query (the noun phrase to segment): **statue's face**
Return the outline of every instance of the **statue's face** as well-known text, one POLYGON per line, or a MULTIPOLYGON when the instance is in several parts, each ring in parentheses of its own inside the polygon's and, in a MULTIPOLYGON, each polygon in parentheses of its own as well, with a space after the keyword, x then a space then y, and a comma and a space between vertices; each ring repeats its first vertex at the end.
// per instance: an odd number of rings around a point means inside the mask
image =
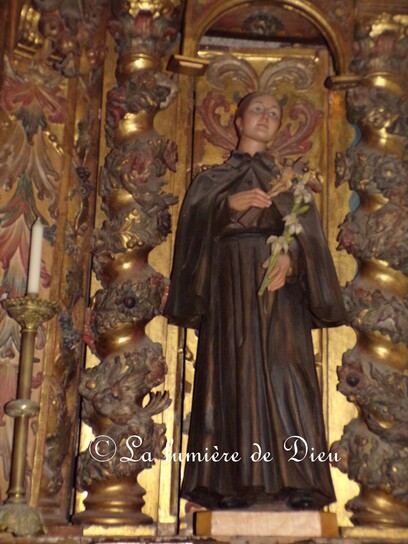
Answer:
POLYGON ((275 98, 269 95, 262 95, 254 98, 247 107, 242 116, 236 119, 236 124, 241 139, 252 140, 266 144, 271 141, 279 129, 281 121, 281 107, 275 98))

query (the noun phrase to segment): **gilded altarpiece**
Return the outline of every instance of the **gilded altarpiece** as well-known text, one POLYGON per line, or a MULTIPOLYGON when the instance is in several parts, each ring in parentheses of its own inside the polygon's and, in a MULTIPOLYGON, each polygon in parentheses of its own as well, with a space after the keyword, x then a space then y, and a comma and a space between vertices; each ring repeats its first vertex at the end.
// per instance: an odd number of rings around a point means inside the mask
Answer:
MULTIPOLYGON (((263 16, 259 2, 187 1, 182 45, 178 40, 182 7, 176 2, 117 2, 111 12, 109 3, 102 0, 78 3, 37 1, 13 3, 15 29, 8 33, 16 38, 4 57, 0 103, 0 259, 2 263, 0 293, 3 298, 24 294, 28 261, 29 229, 38 215, 46 226, 40 296, 60 302, 60 315, 41 329, 37 342, 32 396, 41 402, 41 414, 32 420, 26 479, 32 505, 42 511, 48 524, 64 524, 74 509, 77 523, 101 523, 84 534, 172 535, 191 531, 190 505, 179 501, 179 451, 185 451, 194 369, 195 332, 189 330, 185 346, 183 333, 159 315, 170 270, 175 228, 182 199, 193 176, 202 169, 223 161, 236 142, 231 119, 237 100, 251 90, 270 89, 285 102, 283 127, 272 151, 294 159, 301 157, 322 174, 322 185, 315 187, 320 213, 341 283, 349 282, 345 294, 359 342, 352 353, 356 334, 349 328, 331 330, 315 337, 315 350, 323 396, 329 444, 335 442, 345 461, 338 467, 362 485, 361 496, 352 504, 356 524, 406 524, 406 507, 399 483, 407 462, 400 454, 406 442, 401 398, 406 390, 406 337, 403 325, 406 290, 404 251, 396 240, 395 231, 403 230, 406 213, 406 115, 406 92, 398 71, 406 71, 406 17, 369 17, 355 32, 355 52, 351 53, 353 18, 351 2, 318 0, 313 6, 294 0, 273 2, 278 12, 313 19, 312 39, 322 33, 328 45, 244 48, 239 42, 199 45, 200 32, 214 26, 226 27, 222 17, 235 6, 251 7, 245 21, 247 33, 284 33, 285 20, 263 16), (97 405, 101 383, 115 403, 121 395, 136 398, 137 409, 149 416, 143 420, 157 439, 155 459, 144 466, 137 481, 146 489, 141 526, 109 528, 115 513, 83 514, 85 494, 78 491, 75 510, 71 505, 78 419, 78 387, 86 403, 97 405), (92 311, 85 316, 89 292, 95 295, 92 310, 99 312, 98 334, 130 324, 138 334, 145 326, 156 357, 132 358, 127 350, 101 348, 97 357, 89 352, 84 373, 83 337, 92 348, 92 311), (209 65, 204 76, 176 75, 164 69, 170 55, 179 51, 209 65), (153 231, 140 229, 140 218, 146 210, 146 187, 152 188, 153 200, 164 215, 153 231), (366 454, 387 453, 390 464, 379 463, 378 470, 364 471, 366 454), (93 284, 89 289, 90 247, 95 255, 93 284), (150 297, 147 314, 137 308, 150 297), (379 231, 380 249, 369 233, 379 231), (166 210, 170 206, 173 226, 171 234, 166 210), (148 231, 155 240, 139 243, 148 231), (357 410, 346 398, 359 406, 361 419, 354 419, 357 410), (367 220, 376 224, 363 235, 367 220), (140 376, 151 376, 147 389, 140 376), (126 266, 135 267, 136 274, 128 275, 126 266), (395 233, 386 223, 394 217, 395 233), (370 505, 380 506, 370 518, 370 505), (353 53, 352 74, 346 72, 353 53), (332 75, 332 90, 324 83, 332 75), (126 265, 116 276, 118 262, 126 265), (342 427, 352 420, 343 438, 342 427), (338 378, 336 372, 347 349, 338 378), (380 383, 382 398, 375 394, 380 383)), ((13 398, 17 377, 19 328, 0 307, 0 377, 2 405, 13 398)), ((359 492, 356 484, 338 470, 332 470, 338 502, 332 506, 342 527, 351 524, 344 505, 359 492)), ((11 420, 0 413, 1 499, 5 499, 10 462, 11 420)), ((100 475, 87 477, 84 457, 94 436, 83 424, 78 479, 87 492, 100 475)), ((97 434, 111 429, 97 409, 85 407, 83 418, 97 434)), ((143 507, 138 488, 136 506, 143 507)), ((131 473, 129 492, 136 487, 131 473)))

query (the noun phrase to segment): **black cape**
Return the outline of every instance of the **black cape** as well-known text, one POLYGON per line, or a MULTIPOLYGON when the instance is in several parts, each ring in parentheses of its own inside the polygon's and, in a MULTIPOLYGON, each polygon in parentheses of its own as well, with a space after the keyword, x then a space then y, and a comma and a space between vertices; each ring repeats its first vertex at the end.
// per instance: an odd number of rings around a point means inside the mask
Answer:
POLYGON ((284 226, 282 218, 292 210, 293 194, 289 190, 273 198, 273 204, 248 226, 241 225, 228 206, 228 195, 256 187, 269 191, 271 181, 278 173, 272 160, 265 153, 253 156, 235 151, 228 161, 201 174, 195 179, 184 200, 178 227, 170 289, 165 314, 171 323, 200 330, 197 357, 188 450, 182 492, 184 497, 210 508, 217 508, 224 497, 239 497, 249 503, 274 502, 297 490, 310 490, 319 507, 335 500, 328 461, 312 460, 321 452, 327 453, 320 393, 316 374, 311 333, 312 327, 328 327, 343 324, 346 317, 336 273, 314 203, 300 220, 303 230, 291 247, 294 275, 275 293, 265 292, 261 298, 257 293, 264 271, 261 264, 269 257, 270 248, 266 241, 271 234, 280 235, 284 226), (224 455, 223 460, 204 460, 217 452, 224 455), (230 460, 235 451, 240 462, 230 460))

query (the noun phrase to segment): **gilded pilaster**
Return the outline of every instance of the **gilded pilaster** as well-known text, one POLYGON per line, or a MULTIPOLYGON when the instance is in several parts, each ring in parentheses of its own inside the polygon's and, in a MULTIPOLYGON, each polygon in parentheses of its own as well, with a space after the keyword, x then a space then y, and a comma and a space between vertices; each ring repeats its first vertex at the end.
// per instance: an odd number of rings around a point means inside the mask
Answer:
MULTIPOLYGON (((90 271, 89 241, 93 222, 98 151, 99 125, 98 113, 101 105, 101 84, 105 51, 106 6, 104 0, 92 0, 88 2, 22 1, 8 2, 10 19, 7 33, 4 78, 0 96, 0 220, 0 258, 3 264, 0 292, 2 298, 19 296, 25 292, 30 227, 37 216, 45 226, 42 258, 40 296, 58 301, 60 309, 58 319, 39 327, 36 344, 32 397, 40 403, 40 412, 29 427, 27 468, 25 478, 26 492, 31 504, 41 511, 47 524, 66 522, 72 493, 72 467, 76 448, 78 400, 77 389, 83 354, 82 334, 90 271)), ((1 309, 0 314, 0 381, 3 387, 0 396, 1 406, 15 395, 17 352, 20 348, 17 325, 1 309)), ((10 440, 8 431, 9 421, 2 413, 0 448, 4 473, 0 479, 8 480, 10 440)))
POLYGON ((166 391, 151 391, 163 383, 167 369, 161 346, 146 336, 145 325, 160 313, 166 296, 167 280, 149 265, 148 257, 151 250, 165 240, 171 226, 169 206, 175 203, 175 197, 163 191, 163 177, 168 169, 175 171, 176 145, 157 133, 154 127, 155 114, 170 104, 177 94, 177 87, 173 80, 161 70, 161 59, 176 37, 178 5, 167 0, 135 1, 111 1, 112 18, 108 27, 115 40, 118 53, 116 68, 117 85, 108 92, 106 112, 106 136, 109 149, 100 178, 99 190, 106 219, 93 235, 94 272, 102 287, 93 296, 87 339, 90 348, 101 362, 83 372, 79 389, 83 399, 83 419, 92 429, 95 436, 88 448, 80 454, 77 475, 77 487, 88 492, 84 504, 85 510, 76 515, 76 521, 85 524, 127 525, 148 524, 153 520, 142 512, 144 490, 137 481, 139 474, 160 459, 166 441, 164 424, 155 422, 153 417, 167 408, 171 402, 166 391))
POLYGON ((357 334, 357 345, 344 354, 342 366, 338 370, 340 392, 358 407, 359 415, 345 427, 343 437, 332 446, 341 458, 337 467, 360 484, 360 495, 348 502, 346 508, 353 513, 352 522, 356 525, 407 527, 408 523, 407 479, 408 463, 407 452, 408 442, 407 426, 408 358, 407 314, 408 290, 408 247, 406 243, 408 224, 407 112, 408 42, 406 36, 408 17, 384 14, 378 17, 360 21, 356 31, 352 69, 356 76, 356 86, 347 92, 348 117, 360 137, 358 143, 337 156, 337 183, 348 182, 355 194, 354 205, 341 226, 339 237, 340 247, 353 255, 358 263, 358 274, 345 287, 345 299, 351 322, 357 334))

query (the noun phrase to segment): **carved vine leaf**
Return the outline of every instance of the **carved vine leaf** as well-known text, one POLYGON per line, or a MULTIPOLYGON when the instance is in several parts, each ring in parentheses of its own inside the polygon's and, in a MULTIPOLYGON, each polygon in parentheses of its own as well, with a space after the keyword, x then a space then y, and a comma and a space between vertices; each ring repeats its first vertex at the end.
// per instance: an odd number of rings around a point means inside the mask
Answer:
MULTIPOLYGON (((157 192, 164 183, 160 178, 166 173, 168 168, 175 173, 177 158, 177 145, 172 141, 158 137, 147 140, 132 140, 112 149, 107 158, 101 181, 101 195, 104 200, 108 199, 111 191, 123 188, 130 193, 141 190, 149 183, 148 190, 157 192)), ((109 212, 105 205, 104 211, 109 212)))
POLYGON ((408 443, 408 377, 402 374, 380 366, 369 360, 363 359, 352 350, 348 350, 343 357, 343 365, 337 369, 339 379, 338 390, 359 407, 362 416, 371 432, 377 434, 382 440, 404 444, 408 443))
POLYGON ((408 490, 408 454, 400 444, 383 441, 375 434, 371 432, 360 420, 354 418, 344 429, 344 433, 341 439, 333 444, 332 449, 333 453, 337 452, 337 456, 342 460, 335 465, 343 472, 347 473, 350 478, 370 489, 378 489, 391 494, 396 498, 407 502, 408 490))
POLYGON ((56 419, 51 431, 49 424, 45 447, 43 469, 43 477, 41 486, 48 494, 55 495, 62 488, 63 480, 61 469, 69 450, 72 422, 69 416, 66 404, 66 396, 65 391, 61 384, 53 377, 50 383, 50 401, 52 408, 52 418, 56 419))
POLYGON ((173 44, 177 36, 177 29, 178 25, 176 21, 178 13, 173 4, 165 2, 159 2, 154 4, 150 3, 146 10, 140 6, 127 2, 118 2, 116 1, 111 3, 112 10, 116 18, 110 21, 108 25, 109 30, 115 40, 121 55, 136 51, 159 57, 173 44))
POLYGON ((408 241, 406 237, 408 226, 408 217, 406 209, 397 204, 390 202, 370 214, 360 209, 347 215, 345 220, 340 227, 338 238, 339 244, 339 249, 343 249, 352 254, 356 259, 365 260, 376 258, 388 262, 390 266, 404 273, 408 273, 408 241))
MULTIPOLYGON (((71 1, 33 0, 34 6, 40 14, 38 28, 23 32, 22 41, 32 45, 27 37, 36 34, 36 41, 42 45, 42 56, 53 62, 53 67, 66 77, 73 77, 78 75, 78 59, 84 51, 91 71, 97 70, 103 63, 106 53, 106 47, 98 35, 98 30, 104 26, 104 20, 107 16, 108 0, 93 0, 81 1, 80 4, 71 1)), ((23 25, 28 22, 23 21, 23 25)))
POLYGON ((93 232, 91 245, 94 256, 94 272, 100 280, 104 282, 104 268, 119 255, 135 249, 151 249, 166 239, 171 229, 171 217, 168 207, 175 203, 176 199, 173 195, 166 193, 156 193, 146 190, 140 191, 133 196, 134 200, 133 208, 130 212, 122 214, 112 220, 105 220, 101 229, 97 229, 93 232))
POLYGON ((408 209, 408 187, 406 181, 408 178, 408 163, 399 159, 395 156, 381 153, 365 146, 359 144, 357 148, 350 148, 345 153, 336 153, 336 187, 344 183, 348 183, 351 190, 360 191, 364 191, 370 194, 375 194, 380 192, 392 202, 408 209))
POLYGON ((165 74, 154 70, 144 70, 142 74, 138 72, 134 74, 122 84, 108 92, 107 113, 106 118, 107 142, 110 147, 113 147, 113 142, 114 132, 122 119, 129 113, 137 114, 142 111, 147 112, 156 112, 167 107, 177 97, 178 85, 174 80, 165 74))
POLYGON ((399 97, 389 90, 380 88, 371 88, 363 86, 359 86, 347 92, 348 118, 351 123, 367 126, 373 131, 383 129, 388 133, 405 137, 407 133, 408 127, 407 115, 408 111, 408 104, 405 97, 399 97))
POLYGON ((87 489, 94 482, 114 475, 118 477, 137 473, 152 466, 155 459, 163 458, 162 451, 165 445, 165 425, 155 423, 151 417, 166 409, 171 404, 167 392, 152 393, 151 389, 163 383, 167 369, 160 345, 145 339, 143 347, 131 353, 126 353, 110 361, 105 360, 97 366, 83 372, 78 390, 83 397, 83 410, 84 420, 92 426, 95 435, 103 433, 111 437, 118 450, 111 460, 103 464, 93 459, 88 450, 79 456, 78 486, 82 489, 87 489), (130 457, 133 450, 139 459, 145 453, 144 459, 137 462, 121 462, 121 457, 130 457), (145 395, 149 395, 148 403, 144 403, 145 395))
POLYGON ((121 323, 128 322, 137 322, 141 320, 148 321, 159 314, 167 280, 160 274, 147 267, 144 280, 134 281, 129 280, 120 285, 114 284, 105 289, 97 291, 93 298, 93 316, 92 320, 94 337, 113 329, 121 323))
POLYGON ((358 287, 350 281, 343 290, 343 297, 345 304, 352 326, 358 330, 363 331, 376 331, 382 334, 390 337, 391 341, 395 343, 402 342, 408 346, 408 297, 403 300, 391 295, 386 296, 378 289, 371 291, 358 287))
POLYGON ((354 44, 354 54, 351 66, 352 70, 358 73, 380 72, 384 71, 402 74, 402 79, 408 72, 408 44, 406 38, 406 26, 408 23, 407 17, 383 13, 374 23, 367 24, 366 20, 361 21, 356 30, 356 40, 354 44))

